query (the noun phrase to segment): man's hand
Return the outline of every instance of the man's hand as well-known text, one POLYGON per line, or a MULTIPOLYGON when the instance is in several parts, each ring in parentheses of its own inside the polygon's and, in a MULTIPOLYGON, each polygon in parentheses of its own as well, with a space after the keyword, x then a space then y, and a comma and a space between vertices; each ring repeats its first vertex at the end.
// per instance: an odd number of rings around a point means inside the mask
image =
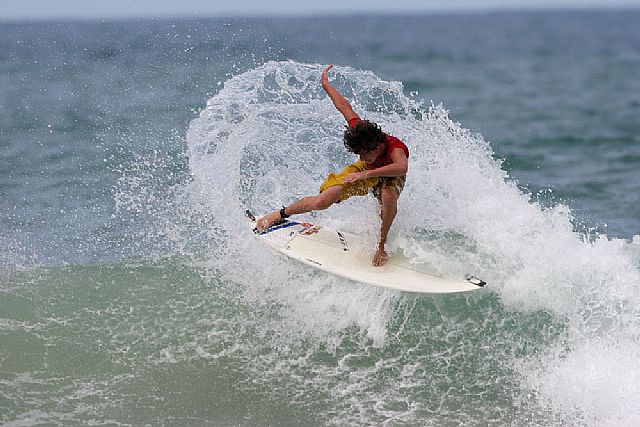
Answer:
POLYGON ((328 74, 329 70, 334 66, 332 64, 325 68, 321 75, 321 83, 322 87, 329 96, 337 110, 341 113, 347 122, 354 118, 358 118, 359 117, 353 110, 350 104, 339 91, 336 90, 329 82, 328 78, 328 74))
POLYGON ((342 181, 343 184, 350 183, 365 179, 369 177, 367 171, 360 171, 362 172, 357 172, 349 174, 344 177, 342 181))
POLYGON ((328 71, 333 67, 333 64, 332 64, 327 67, 324 70, 321 75, 321 82, 323 86, 325 85, 329 85, 328 75, 328 71))

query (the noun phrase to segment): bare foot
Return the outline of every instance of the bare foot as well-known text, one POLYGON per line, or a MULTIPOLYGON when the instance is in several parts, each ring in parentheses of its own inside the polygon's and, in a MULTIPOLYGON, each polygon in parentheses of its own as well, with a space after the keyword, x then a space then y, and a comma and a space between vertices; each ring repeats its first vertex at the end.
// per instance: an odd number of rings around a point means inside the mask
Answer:
POLYGON ((389 257, 389 256, 384 249, 378 249, 375 253, 373 257, 372 264, 373 266, 378 267, 382 266, 388 261, 389 257))
POLYGON ((275 211, 262 217, 257 221, 256 225, 256 229, 261 232, 266 230, 273 224, 280 219, 280 215, 279 211, 275 211))

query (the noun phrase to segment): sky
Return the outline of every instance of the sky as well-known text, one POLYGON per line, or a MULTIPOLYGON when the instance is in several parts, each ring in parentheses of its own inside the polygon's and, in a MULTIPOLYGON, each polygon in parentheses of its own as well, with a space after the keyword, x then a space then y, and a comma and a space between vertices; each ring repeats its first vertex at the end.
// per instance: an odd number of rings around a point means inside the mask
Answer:
POLYGON ((318 1, 304 0, 68 0, 0 0, 0 19, 84 18, 151 17, 176 16, 190 16, 194 17, 217 16, 293 15, 306 15, 324 13, 336 14, 362 11, 373 12, 409 12, 418 11, 429 12, 477 10, 510 10, 565 9, 640 8, 640 0, 445 0, 324 0, 318 1))

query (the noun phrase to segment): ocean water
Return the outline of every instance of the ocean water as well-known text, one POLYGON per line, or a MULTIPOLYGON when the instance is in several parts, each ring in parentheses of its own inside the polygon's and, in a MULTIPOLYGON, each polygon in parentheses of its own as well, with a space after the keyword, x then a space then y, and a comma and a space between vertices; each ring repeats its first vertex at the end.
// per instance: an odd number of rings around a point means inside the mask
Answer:
MULTIPOLYGON (((237 19, 14 22, 0 24, 0 425, 370 426, 639 426, 640 410, 634 400, 640 391, 640 186, 637 165, 640 158, 640 11, 558 12, 437 15, 383 15, 237 19), (330 78, 360 113, 407 143, 411 151, 409 175, 390 238, 389 247, 450 277, 471 271, 490 284, 471 295, 427 296, 392 292, 331 277, 265 250, 246 229, 245 208, 261 212, 313 193, 326 174, 353 160, 340 142, 343 123, 319 84, 320 72, 329 63, 336 64, 330 78)), ((378 225, 374 199, 356 198, 313 216, 314 220, 364 235, 374 244, 378 225)))

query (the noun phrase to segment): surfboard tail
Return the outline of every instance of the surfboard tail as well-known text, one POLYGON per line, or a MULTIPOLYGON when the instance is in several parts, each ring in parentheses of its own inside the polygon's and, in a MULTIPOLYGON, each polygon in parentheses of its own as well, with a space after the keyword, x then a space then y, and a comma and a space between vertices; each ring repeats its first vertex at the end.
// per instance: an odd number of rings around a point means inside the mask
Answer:
POLYGON ((487 283, 484 281, 472 275, 468 274, 465 275, 465 280, 466 280, 470 283, 479 287, 483 287, 486 286, 487 283))

